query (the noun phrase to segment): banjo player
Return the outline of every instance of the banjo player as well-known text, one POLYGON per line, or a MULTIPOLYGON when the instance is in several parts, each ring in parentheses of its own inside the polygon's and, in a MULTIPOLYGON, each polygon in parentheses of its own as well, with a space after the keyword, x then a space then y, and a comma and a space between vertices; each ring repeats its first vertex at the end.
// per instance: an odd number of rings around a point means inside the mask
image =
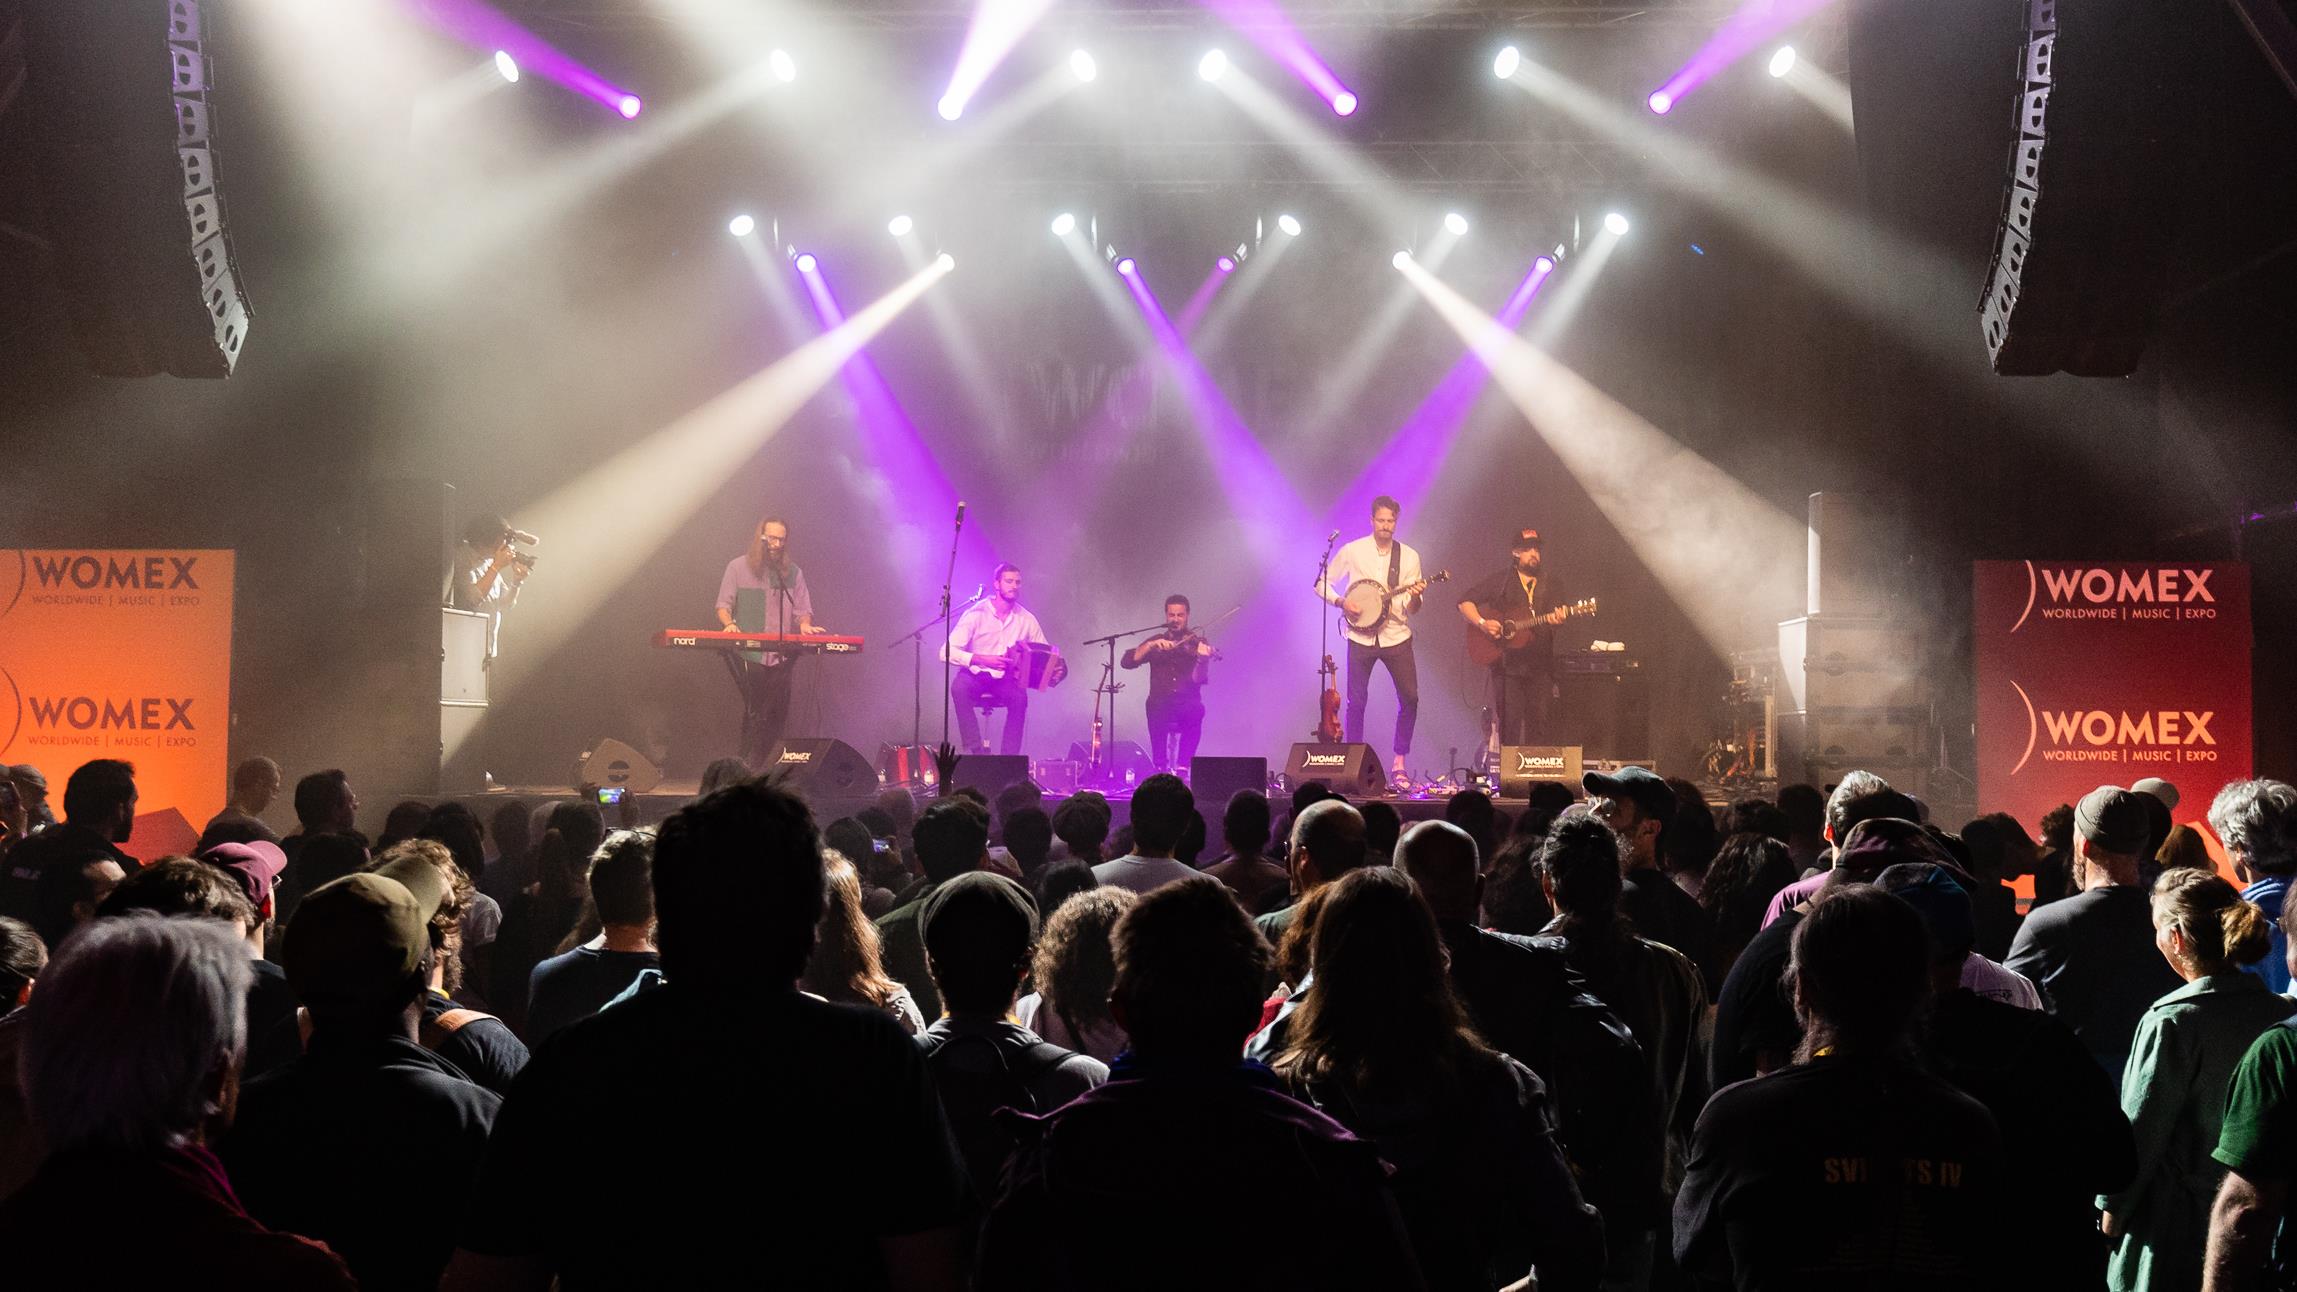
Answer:
POLYGON ((1391 780, 1403 782, 1418 708, 1417 673, 1409 618, 1421 608, 1421 594, 1432 580, 1424 576, 1418 552, 1395 538, 1400 506, 1394 498, 1383 495, 1372 501, 1372 533, 1349 542, 1336 551, 1318 591, 1328 604, 1341 608, 1347 647, 1347 679, 1344 735, 1347 742, 1362 742, 1370 680, 1375 663, 1387 666, 1399 704, 1392 749, 1391 780))

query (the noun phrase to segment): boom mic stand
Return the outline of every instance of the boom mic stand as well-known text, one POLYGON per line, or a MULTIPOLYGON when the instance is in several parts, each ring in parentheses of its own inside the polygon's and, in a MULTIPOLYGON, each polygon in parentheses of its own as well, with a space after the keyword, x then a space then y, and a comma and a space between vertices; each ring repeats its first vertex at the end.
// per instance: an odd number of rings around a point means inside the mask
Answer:
MULTIPOLYGON (((913 643, 913 742, 908 756, 912 763, 912 782, 919 780, 925 763, 922 746, 922 637, 925 631, 949 622, 949 614, 945 601, 943 609, 911 632, 895 641, 907 640, 913 643)), ((985 585, 980 587, 957 608, 961 611, 982 599, 986 592, 985 585)), ((946 721, 947 689, 945 685, 944 696, 946 721)))
POLYGON ((1088 769, 1088 774, 1098 774, 1104 788, 1113 787, 1113 779, 1107 771, 1107 752, 1115 746, 1115 697, 1124 687, 1115 680, 1116 666, 1116 644, 1120 639, 1163 630, 1166 625, 1161 620, 1156 624, 1145 628, 1125 631, 1085 640, 1081 645, 1106 645, 1108 655, 1101 682, 1096 688, 1095 755, 1088 769), (1098 713, 1099 697, 1104 695, 1108 698, 1107 740, 1102 740, 1098 713))

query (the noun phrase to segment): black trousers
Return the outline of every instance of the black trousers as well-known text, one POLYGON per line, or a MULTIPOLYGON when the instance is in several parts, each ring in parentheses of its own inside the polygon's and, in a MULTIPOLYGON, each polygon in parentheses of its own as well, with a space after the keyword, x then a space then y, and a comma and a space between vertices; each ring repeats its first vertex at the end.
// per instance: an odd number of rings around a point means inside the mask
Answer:
POLYGON ((1495 671, 1492 680, 1499 736, 1501 745, 1533 745, 1553 743, 1551 722, 1555 686, 1550 674, 1510 675, 1495 671))
POLYGON ((1347 654, 1348 683, 1344 733, 1347 742, 1362 742, 1371 675, 1375 664, 1386 664, 1400 703, 1391 753, 1399 757, 1409 754, 1418 706, 1416 663, 1411 638, 1397 645, 1383 648, 1363 645, 1349 639, 1347 654))
POLYGON ((1150 738, 1150 750, 1156 770, 1161 772, 1190 765, 1200 743, 1205 707, 1200 696, 1186 693, 1152 694, 1146 702, 1147 722, 1150 738), (1177 757, 1171 752, 1176 741, 1178 746, 1177 757))
POLYGON ((775 666, 744 659, 741 663, 741 681, 745 707, 742 730, 742 757, 755 771, 766 771, 771 751, 784 739, 788 723, 796 664, 794 658, 775 666))
POLYGON ((1028 702, 1028 691, 1016 676, 995 677, 968 669, 959 669, 951 681, 951 695, 955 705, 954 716, 960 735, 961 753, 984 753, 988 747, 982 737, 979 707, 983 702, 991 702, 1007 711, 999 752, 1008 755, 1021 754, 1028 702))

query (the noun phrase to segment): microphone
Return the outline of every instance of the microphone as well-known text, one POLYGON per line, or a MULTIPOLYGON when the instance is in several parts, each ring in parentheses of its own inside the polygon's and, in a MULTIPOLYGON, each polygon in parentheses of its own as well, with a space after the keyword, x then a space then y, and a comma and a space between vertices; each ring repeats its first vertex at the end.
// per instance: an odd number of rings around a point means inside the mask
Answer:
POLYGON ((961 528, 963 523, 967 507, 966 503, 960 499, 957 505, 955 524, 957 528, 961 528))
POLYGON ((508 537, 517 543, 533 546, 539 545, 539 537, 530 532, 514 528, 508 531, 508 537))

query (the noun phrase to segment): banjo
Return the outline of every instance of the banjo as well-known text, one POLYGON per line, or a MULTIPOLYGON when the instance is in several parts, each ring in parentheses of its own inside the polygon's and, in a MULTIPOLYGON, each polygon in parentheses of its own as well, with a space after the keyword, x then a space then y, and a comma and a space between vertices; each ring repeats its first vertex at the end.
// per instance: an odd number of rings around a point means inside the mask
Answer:
POLYGON ((1343 620, 1348 628, 1361 632, 1372 632, 1390 616, 1392 603, 1415 596, 1431 585, 1449 580, 1448 570, 1444 570, 1406 586, 1391 590, 1378 580, 1361 578, 1352 583, 1341 600, 1340 605, 1343 620))

